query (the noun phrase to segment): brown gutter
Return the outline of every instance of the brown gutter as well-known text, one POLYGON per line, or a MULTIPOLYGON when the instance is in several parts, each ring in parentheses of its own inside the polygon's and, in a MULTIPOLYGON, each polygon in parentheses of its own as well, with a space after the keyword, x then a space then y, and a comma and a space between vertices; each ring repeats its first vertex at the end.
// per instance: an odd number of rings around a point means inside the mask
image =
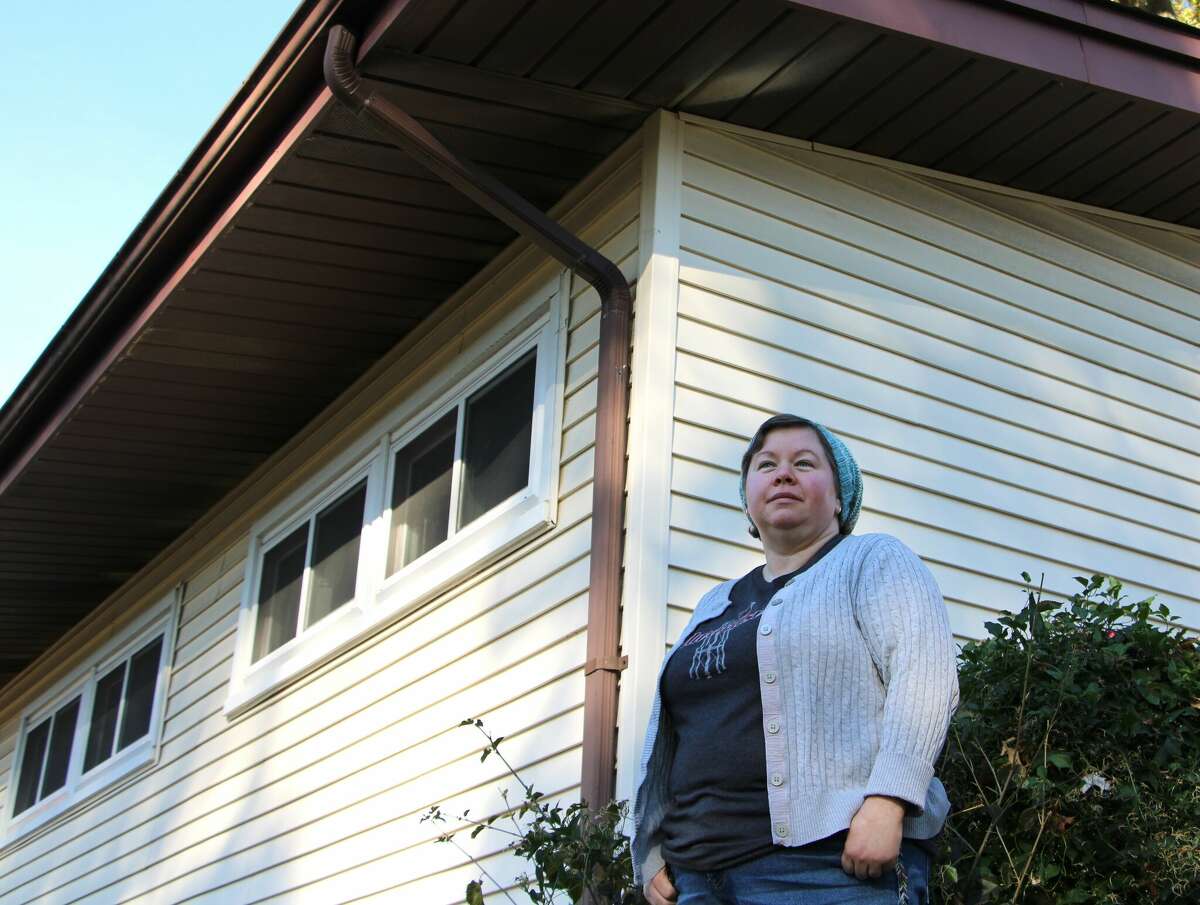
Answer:
POLYGON ((616 265, 489 174, 456 156, 410 116, 374 89, 365 87, 355 67, 355 38, 347 29, 335 25, 330 32, 324 62, 326 82, 336 98, 439 177, 591 284, 600 295, 601 309, 586 664, 581 798, 595 808, 605 805, 614 795, 618 677, 625 661, 619 654, 620 583, 626 455, 630 332, 632 297, 630 286, 616 265))

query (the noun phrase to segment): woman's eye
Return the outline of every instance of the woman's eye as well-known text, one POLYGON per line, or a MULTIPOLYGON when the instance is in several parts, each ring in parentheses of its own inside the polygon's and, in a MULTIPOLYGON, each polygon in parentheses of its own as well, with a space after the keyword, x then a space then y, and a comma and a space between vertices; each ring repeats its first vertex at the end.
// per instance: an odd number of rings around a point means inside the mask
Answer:
POLYGON ((799 460, 796 464, 797 467, 804 468, 815 468, 815 463, 809 460, 799 460))

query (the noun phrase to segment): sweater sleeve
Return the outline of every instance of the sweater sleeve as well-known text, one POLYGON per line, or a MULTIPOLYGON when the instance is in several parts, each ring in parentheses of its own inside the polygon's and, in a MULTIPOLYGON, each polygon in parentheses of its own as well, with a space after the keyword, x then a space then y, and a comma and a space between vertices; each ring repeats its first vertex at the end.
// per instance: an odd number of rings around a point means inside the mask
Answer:
POLYGON ((922 813, 935 762, 945 742, 949 720, 958 703, 956 652, 944 601, 932 574, 916 554, 895 538, 882 535, 865 555, 854 596, 855 616, 886 691, 879 747, 868 782, 867 794, 895 797, 909 803, 914 814, 922 813))

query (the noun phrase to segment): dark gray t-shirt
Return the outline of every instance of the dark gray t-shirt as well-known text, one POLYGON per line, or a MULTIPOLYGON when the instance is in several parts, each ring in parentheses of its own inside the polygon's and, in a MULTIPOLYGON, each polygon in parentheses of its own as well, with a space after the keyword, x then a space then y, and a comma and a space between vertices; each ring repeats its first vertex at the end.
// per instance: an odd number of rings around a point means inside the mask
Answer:
POLYGON ((804 567, 768 582, 757 567, 735 583, 730 595, 731 605, 720 615, 700 624, 672 653, 662 677, 660 692, 676 745, 668 783, 669 804, 661 826, 664 860, 673 865, 700 871, 723 870, 773 851, 766 783, 766 765, 757 656, 757 627, 764 608, 789 579, 813 566, 842 539, 839 534, 816 553, 804 567))

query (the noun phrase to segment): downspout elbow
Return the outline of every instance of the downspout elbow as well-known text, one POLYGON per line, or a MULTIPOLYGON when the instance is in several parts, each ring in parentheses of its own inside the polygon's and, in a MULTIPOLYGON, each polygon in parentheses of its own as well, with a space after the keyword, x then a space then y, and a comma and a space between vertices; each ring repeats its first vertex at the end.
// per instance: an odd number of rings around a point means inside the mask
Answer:
POLYGON ((324 74, 327 85, 336 99, 357 113, 364 109, 365 99, 361 80, 356 68, 355 54, 357 43, 355 36, 347 29, 340 25, 335 25, 330 30, 323 63, 324 74))

